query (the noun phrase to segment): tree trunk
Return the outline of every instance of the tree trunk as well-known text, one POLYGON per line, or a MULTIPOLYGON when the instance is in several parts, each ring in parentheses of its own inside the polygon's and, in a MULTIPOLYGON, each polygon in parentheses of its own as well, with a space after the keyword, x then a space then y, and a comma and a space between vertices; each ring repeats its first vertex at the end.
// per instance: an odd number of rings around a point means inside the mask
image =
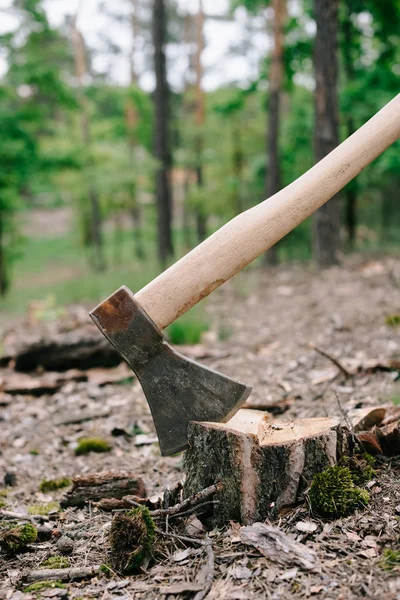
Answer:
POLYGON ((0 296, 4 296, 8 289, 9 283, 7 269, 7 260, 5 255, 4 236, 5 232, 4 231, 4 215, 3 215, 0 206, 0 296))
POLYGON ((241 137, 241 129, 239 124, 233 123, 232 130, 232 142, 233 150, 232 155, 233 173, 235 177, 237 183, 236 200, 236 213, 239 214, 243 211, 242 192, 243 170, 243 151, 241 137))
MULTIPOLYGON (((352 50, 354 43, 354 26, 351 20, 351 8, 347 0, 344 7, 345 13, 342 26, 343 36, 343 52, 344 68, 346 77, 346 81, 349 86, 354 80, 355 75, 354 60, 352 50)), ((354 247, 356 238, 357 218, 357 201, 358 189, 357 178, 346 186, 345 191, 345 221, 347 233, 347 240, 350 246, 354 247)), ((349 112, 346 119, 347 138, 355 132, 356 128, 353 117, 349 112)))
POLYGON ((158 219, 158 255, 161 265, 165 266, 169 258, 173 253, 173 247, 171 226, 172 220, 172 200, 170 179, 171 159, 169 128, 169 87, 166 75, 166 60, 164 47, 166 42, 166 14, 164 0, 154 0, 153 17, 153 30, 154 58, 156 85, 154 96, 155 114, 155 155, 159 163, 156 176, 156 192, 158 219))
MULTIPOLYGON (((286 15, 286 0, 273 0, 272 5, 274 12, 273 30, 274 44, 271 60, 271 64, 269 82, 269 91, 267 137, 267 162, 266 185, 266 197, 270 197, 279 191, 281 187, 281 175, 279 149, 280 115, 281 93, 284 67, 283 62, 284 32, 284 26, 286 15)), ((278 261, 276 244, 265 253, 265 265, 276 265, 278 261)))
POLYGON ((351 444, 338 419, 330 418, 299 419, 295 421, 278 421, 264 411, 242 409, 227 423, 190 423, 188 431, 189 449, 186 453, 184 467, 186 474, 184 493, 186 497, 220 481, 223 489, 218 495, 218 504, 213 504, 211 520, 213 524, 221 525, 231 520, 246 524, 275 516, 281 508, 295 504, 309 486, 315 474, 336 463, 342 450, 351 444))
MULTIPOLYGON (((136 257, 141 261, 145 256, 141 226, 141 213, 137 198, 137 189, 133 181, 129 189, 130 200, 129 202, 132 219, 134 240, 134 249, 136 257)), ((128 136, 129 163, 133 174, 135 166, 135 149, 136 145, 135 134, 135 128, 137 124, 138 117, 135 105, 131 97, 128 97, 126 108, 126 121, 128 136)), ((137 75, 135 63, 135 54, 139 33, 138 0, 131 0, 132 11, 131 16, 131 24, 132 44, 130 58, 130 68, 131 88, 137 85, 137 75)))
MULTIPOLYGON (((87 102, 82 89, 83 79, 87 72, 85 53, 85 45, 82 35, 77 28, 76 23, 78 14, 76 14, 73 19, 72 38, 75 51, 75 74, 79 88, 79 92, 81 108, 81 126, 82 140, 88 155, 88 163, 91 167, 93 163, 91 155, 91 138, 87 102)), ((94 251, 91 262, 95 271, 103 271, 105 268, 105 263, 103 247, 101 210, 97 190, 93 182, 89 184, 88 192, 90 211, 90 226, 88 230, 90 237, 90 243, 94 251)))
MULTIPOLYGON (((337 79, 338 70, 337 57, 338 1, 339 0, 314 0, 314 13, 317 29, 314 52, 314 67, 316 84, 315 95, 315 134, 314 138, 316 161, 320 160, 335 148, 339 142, 338 121, 337 79)), ((313 248, 314 256, 319 266, 327 267, 337 263, 340 244, 340 198, 338 194, 317 211, 313 218, 313 248)))
MULTIPOLYGON (((203 148, 204 144, 203 133, 205 118, 205 103, 204 92, 202 88, 203 69, 202 64, 202 55, 204 48, 204 36, 203 32, 204 26, 204 16, 202 0, 199 0, 199 7, 196 19, 196 57, 195 61, 196 67, 196 109, 195 120, 197 129, 196 152, 196 167, 195 167, 197 186, 202 189, 204 185, 203 162, 203 148)), ((207 236, 207 214, 205 206, 198 206, 196 210, 196 225, 198 241, 200 244, 207 236)))

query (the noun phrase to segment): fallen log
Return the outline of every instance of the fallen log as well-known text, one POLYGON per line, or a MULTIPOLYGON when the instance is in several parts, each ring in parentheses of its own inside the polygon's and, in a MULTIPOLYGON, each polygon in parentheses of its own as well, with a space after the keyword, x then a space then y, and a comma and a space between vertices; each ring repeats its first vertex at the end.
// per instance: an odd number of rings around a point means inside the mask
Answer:
POLYGON ((141 498, 146 498, 146 492, 143 480, 132 473, 124 472, 105 471, 100 473, 76 477, 72 479, 72 488, 65 494, 60 503, 63 508, 71 506, 83 506, 89 502, 97 502, 103 499, 121 499, 125 496, 132 495, 141 498))
POLYGON ((188 431, 189 449, 186 453, 184 467, 186 478, 183 497, 188 497, 217 482, 221 482, 223 488, 214 495, 218 502, 212 505, 211 521, 215 524, 221 524, 231 520, 249 524, 277 514, 281 508, 295 504, 310 484, 315 474, 336 463, 343 453, 351 453, 354 445, 353 437, 336 418, 317 418, 286 421, 273 419, 269 414, 262 411, 242 409, 228 423, 190 423, 188 431))
POLYGON ((117 366, 122 360, 120 356, 103 336, 99 336, 97 331, 88 328, 34 339, 17 347, 0 358, 0 366, 6 366, 12 360, 15 370, 25 372, 33 371, 39 367, 49 371, 64 371, 77 368, 83 370, 95 367, 104 367, 108 368, 117 366))

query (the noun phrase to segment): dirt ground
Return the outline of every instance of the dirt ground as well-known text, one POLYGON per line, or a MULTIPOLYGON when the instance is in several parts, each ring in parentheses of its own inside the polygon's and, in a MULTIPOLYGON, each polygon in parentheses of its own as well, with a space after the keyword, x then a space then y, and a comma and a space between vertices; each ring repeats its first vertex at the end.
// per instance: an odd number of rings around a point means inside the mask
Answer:
MULTIPOLYGON (((318 274, 304 267, 285 267, 266 273, 256 270, 246 271, 214 293, 206 305, 212 325, 201 345, 188 350, 195 359, 253 386, 250 403, 280 413, 280 418, 335 416, 356 407, 393 404, 400 401, 398 372, 372 369, 346 380, 332 362, 310 347, 310 342, 348 365, 362 365, 366 359, 383 360, 400 357, 400 328, 385 324, 387 316, 400 313, 400 261, 392 258, 372 260, 353 257, 342 266, 318 274)), ((5 510, 25 514, 28 506, 59 500, 64 490, 44 494, 38 490, 41 480, 111 470, 129 470, 142 477, 150 497, 182 480, 182 455, 162 459, 156 443, 135 444, 141 441, 134 436, 114 433, 141 431, 151 443, 152 419, 138 382, 100 386, 94 383, 69 381, 53 395, 0 394, 1 413, 0 442, 0 471, 16 475, 15 485, 7 489, 5 510), (74 456, 77 439, 94 434, 108 440, 113 449, 109 453, 74 456)), ((302 503, 280 517, 275 525, 316 551, 321 567, 314 571, 280 566, 237 540, 235 523, 209 533, 216 564, 208 600, 309 598, 350 600, 355 598, 400 599, 400 567, 386 568, 381 556, 385 548, 400 550, 399 533, 400 497, 400 459, 379 459, 375 481, 369 483, 371 501, 368 507, 352 516, 332 522, 316 519, 302 503), (296 525, 307 520, 316 524, 314 532, 304 532, 296 525)), ((70 565, 82 567, 107 563, 108 537, 111 514, 90 506, 82 509, 71 508, 48 515, 57 533, 50 541, 42 542, 11 559, 0 554, 0 598, 12 599, 41 597, 123 599, 195 598, 197 590, 173 594, 165 588, 181 582, 200 582, 207 559, 205 548, 194 540, 204 541, 206 532, 189 535, 183 518, 170 526, 168 532, 194 539, 193 543, 167 535, 160 537, 156 557, 143 574, 130 578, 100 576, 68 584, 65 589, 49 589, 37 594, 23 593, 24 585, 16 585, 21 573, 38 568, 50 556, 57 553, 57 539, 63 534, 73 541, 70 565)))

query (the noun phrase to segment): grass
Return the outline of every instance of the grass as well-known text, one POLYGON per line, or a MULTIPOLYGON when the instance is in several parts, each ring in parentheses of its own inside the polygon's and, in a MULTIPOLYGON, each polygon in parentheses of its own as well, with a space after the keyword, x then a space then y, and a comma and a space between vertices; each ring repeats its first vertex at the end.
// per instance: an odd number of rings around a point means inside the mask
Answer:
POLYGON ((75 456, 81 456, 89 454, 91 452, 100 453, 111 452, 112 448, 107 441, 101 438, 94 437, 90 438, 83 438, 79 441, 78 445, 75 449, 75 456))
POLYGON ((208 330, 210 325, 204 314, 203 306, 196 306, 173 323, 166 330, 169 341, 175 345, 187 345, 200 343, 202 334, 208 330))

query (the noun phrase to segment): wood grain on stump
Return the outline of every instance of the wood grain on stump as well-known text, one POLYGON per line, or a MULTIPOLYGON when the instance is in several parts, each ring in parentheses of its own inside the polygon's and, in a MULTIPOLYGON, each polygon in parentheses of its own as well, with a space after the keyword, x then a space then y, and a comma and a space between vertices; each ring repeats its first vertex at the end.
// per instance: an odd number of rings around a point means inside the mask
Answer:
POLYGON ((218 503, 213 505, 212 521, 216 524, 221 524, 231 519, 246 524, 261 520, 276 513, 285 506, 293 505, 309 486, 315 474, 336 463, 345 445, 351 442, 336 418, 315 418, 281 421, 262 411, 242 409, 227 423, 196 422, 190 424, 188 432, 189 448, 185 457, 186 482, 184 488, 185 497, 219 481, 223 483, 224 488, 218 495, 218 503))

